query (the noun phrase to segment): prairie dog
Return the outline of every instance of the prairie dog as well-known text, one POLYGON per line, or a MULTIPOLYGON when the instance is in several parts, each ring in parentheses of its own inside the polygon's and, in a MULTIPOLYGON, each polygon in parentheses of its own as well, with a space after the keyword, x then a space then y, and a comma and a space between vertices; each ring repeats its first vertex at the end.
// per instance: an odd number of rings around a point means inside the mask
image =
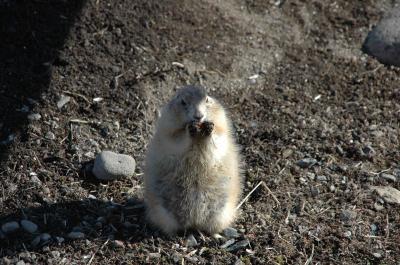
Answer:
POLYGON ((148 220, 165 233, 171 235, 190 228, 202 230, 212 235, 230 226, 236 217, 236 207, 241 196, 242 186, 239 151, 232 134, 231 123, 222 105, 215 99, 207 95, 204 87, 186 86, 179 90, 163 109, 156 125, 156 131, 148 147, 146 158, 145 177, 144 182, 146 191, 144 195, 148 220))

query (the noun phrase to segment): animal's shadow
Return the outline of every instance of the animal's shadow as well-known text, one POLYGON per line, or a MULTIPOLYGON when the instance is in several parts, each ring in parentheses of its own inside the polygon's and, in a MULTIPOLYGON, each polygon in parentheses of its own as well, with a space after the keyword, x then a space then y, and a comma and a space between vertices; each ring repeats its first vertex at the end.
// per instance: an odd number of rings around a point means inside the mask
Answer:
POLYGON ((21 220, 27 219, 38 225, 37 231, 33 233, 27 232, 20 224, 20 228, 13 232, 8 234, 0 234, 0 257, 7 256, 12 256, 24 250, 35 250, 39 251, 45 246, 55 244, 72 244, 77 240, 82 240, 81 235, 90 240, 119 240, 129 242, 137 242, 153 236, 163 236, 158 232, 147 225, 144 215, 144 206, 143 201, 133 198, 122 204, 107 202, 95 199, 88 199, 80 201, 75 201, 63 202, 36 207, 21 209, 17 212, 4 216, 0 216, 0 224, 15 221, 21 224, 21 220), (77 232, 79 233, 69 234, 72 232, 77 232))
POLYGON ((52 0, 10 1, 0 1, 0 133, 0 163, 8 158, 8 149, 16 137, 21 141, 27 140, 26 127, 29 121, 28 116, 36 105, 40 104, 41 96, 51 85, 51 76, 53 67, 63 67, 69 63, 62 57, 61 52, 73 26, 82 9, 86 5, 86 0, 74 0, 68 1, 52 0))

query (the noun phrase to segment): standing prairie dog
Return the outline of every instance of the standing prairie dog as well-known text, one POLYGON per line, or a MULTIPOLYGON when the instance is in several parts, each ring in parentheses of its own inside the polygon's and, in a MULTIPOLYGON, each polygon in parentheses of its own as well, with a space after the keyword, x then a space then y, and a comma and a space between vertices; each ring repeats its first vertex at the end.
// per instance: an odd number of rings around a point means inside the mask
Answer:
POLYGON ((145 200, 147 211, 147 216, 150 222, 167 234, 172 235, 177 232, 192 228, 201 230, 211 234, 217 233, 231 225, 236 215, 236 207, 240 198, 242 186, 239 151, 232 134, 231 124, 222 105, 215 99, 207 95, 204 88, 192 86, 186 86, 179 90, 164 108, 157 122, 156 131, 149 145, 146 158, 145 179, 145 200))

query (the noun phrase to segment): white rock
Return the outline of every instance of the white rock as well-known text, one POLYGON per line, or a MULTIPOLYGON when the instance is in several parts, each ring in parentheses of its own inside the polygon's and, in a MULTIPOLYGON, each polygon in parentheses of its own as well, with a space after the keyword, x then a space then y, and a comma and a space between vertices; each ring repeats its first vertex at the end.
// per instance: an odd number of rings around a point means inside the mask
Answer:
POLYGON ((400 191, 392 187, 388 186, 383 186, 377 187, 379 186, 374 186, 370 188, 378 193, 378 195, 382 197, 384 201, 385 201, 388 203, 400 204, 400 191))
POLYGON ((41 115, 38 113, 32 113, 28 115, 27 118, 32 121, 37 121, 41 119, 41 115))
POLYGON ((370 55, 375 57, 382 63, 396 66, 400 66, 400 6, 391 10, 373 29, 368 35, 363 45, 363 50, 370 55))
POLYGON ((71 97, 63 95, 62 95, 57 103, 57 107, 60 109, 65 105, 71 100, 71 97))
POLYGON ((7 233, 11 233, 14 232, 20 228, 19 224, 17 223, 19 222, 13 221, 12 222, 8 222, 3 224, 1 227, 2 231, 7 234, 7 233))
POLYGON ((93 169, 93 173, 98 179, 105 180, 112 180, 120 178, 130 177, 134 174, 136 163, 134 159, 130 156, 122 154, 118 154, 110 151, 104 151, 97 155, 94 164, 93 169))
POLYGON ((38 227, 36 224, 28 220, 23 220, 20 222, 23 229, 28 232, 33 234, 34 233, 37 231, 38 227))

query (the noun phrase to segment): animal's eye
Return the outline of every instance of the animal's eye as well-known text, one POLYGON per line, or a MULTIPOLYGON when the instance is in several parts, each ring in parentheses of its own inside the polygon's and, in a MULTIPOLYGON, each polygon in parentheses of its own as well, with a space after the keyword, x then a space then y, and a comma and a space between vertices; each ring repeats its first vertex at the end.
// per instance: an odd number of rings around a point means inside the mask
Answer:
POLYGON ((181 102, 182 106, 186 106, 186 103, 182 98, 181 102))

